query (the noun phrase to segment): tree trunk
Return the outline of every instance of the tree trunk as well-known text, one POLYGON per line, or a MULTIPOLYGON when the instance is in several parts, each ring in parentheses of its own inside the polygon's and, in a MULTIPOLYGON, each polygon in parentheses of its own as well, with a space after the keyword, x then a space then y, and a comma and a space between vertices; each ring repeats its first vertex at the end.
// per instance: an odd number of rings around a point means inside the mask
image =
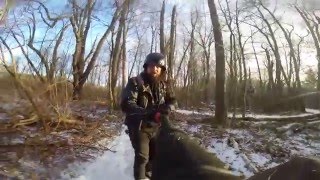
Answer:
POLYGON ((235 99, 237 98, 236 91, 237 82, 236 77, 234 73, 236 68, 235 65, 235 50, 236 42, 234 41, 235 37, 234 38, 235 35, 232 26, 233 18, 230 11, 229 2, 228 0, 225 0, 226 6, 227 9, 224 9, 219 0, 219 5, 225 19, 228 29, 230 33, 229 40, 230 45, 229 48, 229 64, 230 74, 228 79, 227 80, 227 103, 228 103, 227 107, 231 108, 234 116, 235 116, 236 106, 235 99))
POLYGON ((153 46, 155 42, 155 40, 156 28, 154 29, 152 25, 151 28, 151 32, 152 36, 151 41, 150 53, 155 52, 153 50, 153 46))
POLYGON ((128 27, 124 19, 123 21, 124 25, 123 29, 122 42, 122 88, 124 88, 126 86, 128 78, 127 69, 127 65, 126 48, 126 41, 128 29, 128 27))
POLYGON ((168 79, 171 80, 173 79, 173 70, 174 60, 175 44, 175 37, 176 21, 176 5, 175 5, 172 10, 171 24, 170 37, 170 49, 168 61, 168 79))
POLYGON ((73 89, 74 87, 73 95, 73 99, 77 100, 81 98, 82 88, 95 64, 104 43, 107 37, 110 33, 114 27, 116 22, 119 18, 120 12, 124 4, 129 3, 129 0, 126 0, 122 5, 118 7, 114 13, 110 24, 95 47, 92 48, 89 54, 85 58, 85 50, 88 33, 91 26, 91 15, 94 9, 96 1, 92 0, 88 1, 85 7, 84 13, 79 13, 77 12, 84 10, 78 5, 76 0, 70 1, 73 9, 73 14, 71 15, 70 20, 75 37, 76 41, 76 47, 73 56, 72 66, 73 68, 73 89), (88 63, 85 69, 86 62, 88 63))
POLYGON ((163 2, 160 15, 160 51, 162 54, 166 54, 165 49, 165 44, 164 29, 164 21, 165 5, 165 0, 163 0, 163 2))
POLYGON ((266 54, 267 62, 268 78, 269 79, 268 84, 268 89, 269 91, 273 89, 274 88, 274 84, 273 69, 273 64, 274 64, 271 60, 269 50, 266 48, 264 48, 264 50, 266 54))
POLYGON ((240 96, 244 98, 243 99, 241 105, 241 111, 243 119, 245 117, 246 109, 246 101, 247 80, 247 70, 245 57, 244 52, 244 47, 242 41, 242 35, 240 29, 239 18, 239 14, 238 3, 236 3, 236 14, 235 18, 236 20, 235 22, 237 30, 238 38, 238 44, 240 51, 240 62, 238 63, 242 62, 244 75, 244 80, 240 85, 240 96))
POLYGON ((187 47, 184 49, 183 54, 180 61, 177 71, 175 75, 173 84, 177 84, 174 82, 176 82, 181 71, 182 65, 182 64, 186 58, 186 55, 191 43, 191 39, 188 43, 187 47))
POLYGON ((263 84, 261 72, 259 63, 258 58, 256 52, 256 48, 255 50, 253 39, 252 41, 252 46, 256 62, 258 71, 259 79, 259 83, 261 91, 263 91, 263 84))
POLYGON ((219 18, 217 12, 217 11, 214 0, 208 0, 208 5, 210 12, 211 19, 213 27, 215 43, 216 61, 216 92, 215 96, 216 100, 216 105, 215 118, 218 124, 224 125, 226 116, 225 99, 225 57, 224 50, 222 33, 220 27, 219 18))
POLYGON ((126 18, 128 9, 128 5, 126 5, 122 10, 118 28, 115 43, 115 45, 112 58, 111 83, 112 95, 113 103, 116 107, 117 103, 117 102, 114 101, 118 98, 116 98, 116 86, 119 72, 120 62, 120 57, 122 49, 121 48, 121 40, 124 29, 125 23, 126 18))

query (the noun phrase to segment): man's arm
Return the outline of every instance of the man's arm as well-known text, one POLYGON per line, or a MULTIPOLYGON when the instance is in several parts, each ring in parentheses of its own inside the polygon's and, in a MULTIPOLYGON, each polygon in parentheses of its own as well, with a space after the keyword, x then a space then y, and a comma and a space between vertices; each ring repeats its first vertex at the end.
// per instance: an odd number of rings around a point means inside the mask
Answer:
POLYGON ((138 87, 133 78, 130 78, 126 86, 123 90, 120 104, 121 106, 122 111, 126 113, 128 115, 141 115, 147 112, 146 111, 144 108, 143 108, 137 105, 138 95, 138 87))

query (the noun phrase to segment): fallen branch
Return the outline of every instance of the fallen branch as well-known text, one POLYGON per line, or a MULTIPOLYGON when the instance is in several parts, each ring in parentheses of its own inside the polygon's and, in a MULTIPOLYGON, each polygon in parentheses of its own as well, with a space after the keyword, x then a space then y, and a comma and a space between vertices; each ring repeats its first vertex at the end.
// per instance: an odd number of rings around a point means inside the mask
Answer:
POLYGON ((15 122, 12 127, 15 128, 17 128, 19 126, 25 126, 30 125, 39 121, 38 116, 36 115, 32 115, 31 118, 19 120, 16 124, 15 122))
POLYGON ((256 173, 260 171, 255 167, 255 166, 249 159, 244 152, 240 151, 239 145, 233 137, 230 137, 229 140, 234 148, 236 149, 236 152, 237 150, 247 164, 251 171, 253 171, 253 173, 256 173))

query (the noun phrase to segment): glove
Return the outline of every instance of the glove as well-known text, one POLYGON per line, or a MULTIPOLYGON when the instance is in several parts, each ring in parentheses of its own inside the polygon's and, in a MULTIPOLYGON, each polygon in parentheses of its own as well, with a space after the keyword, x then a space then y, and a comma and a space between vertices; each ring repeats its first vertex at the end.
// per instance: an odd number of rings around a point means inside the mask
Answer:
POLYGON ((162 114, 159 110, 155 109, 151 109, 150 111, 149 109, 148 116, 148 121, 151 121, 156 123, 160 123, 161 121, 161 114, 162 114))
POLYGON ((157 123, 161 123, 161 113, 160 112, 156 112, 154 116, 154 121, 157 123))

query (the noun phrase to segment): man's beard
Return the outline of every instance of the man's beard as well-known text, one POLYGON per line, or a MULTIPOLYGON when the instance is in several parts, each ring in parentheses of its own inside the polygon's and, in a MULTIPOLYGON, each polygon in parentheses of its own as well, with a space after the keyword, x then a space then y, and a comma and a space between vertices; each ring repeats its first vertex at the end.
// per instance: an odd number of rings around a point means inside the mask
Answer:
POLYGON ((161 75, 153 76, 151 75, 150 77, 153 82, 159 82, 161 78, 160 79, 161 75))
POLYGON ((156 83, 160 82, 161 78, 161 74, 157 76, 154 76, 150 74, 148 74, 148 78, 151 84, 152 83, 156 83))

